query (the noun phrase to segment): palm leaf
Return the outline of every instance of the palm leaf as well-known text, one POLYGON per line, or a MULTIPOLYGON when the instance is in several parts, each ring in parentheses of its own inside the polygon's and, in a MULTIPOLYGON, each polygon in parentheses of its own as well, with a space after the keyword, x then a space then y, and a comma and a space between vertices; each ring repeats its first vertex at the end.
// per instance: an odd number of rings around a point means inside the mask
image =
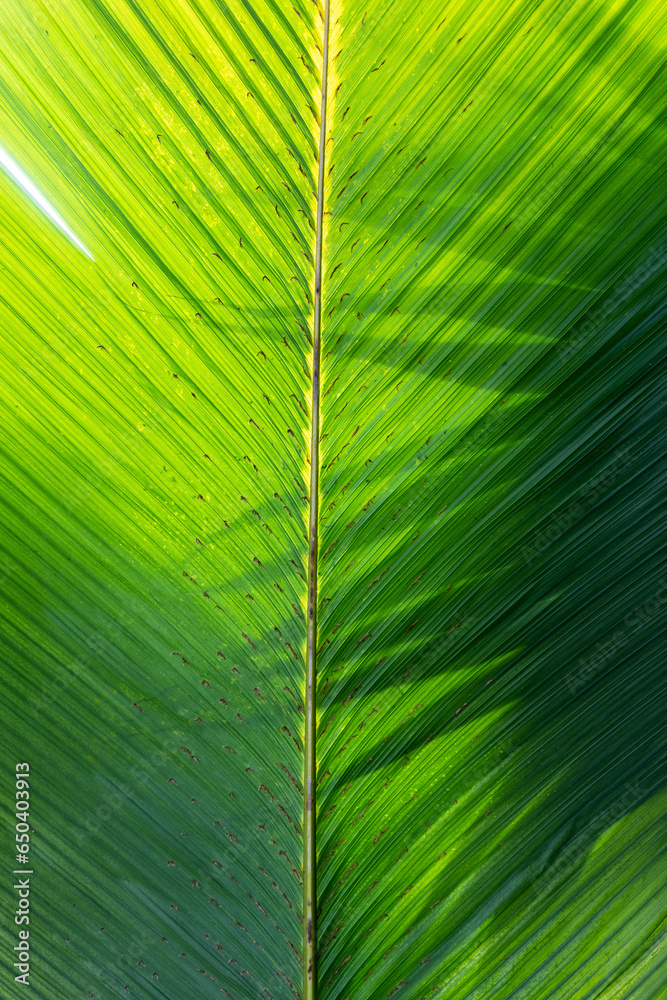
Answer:
POLYGON ((30 763, 31 985, 40 998, 121 996, 332 997, 659 998, 665 987, 663 628, 664 331, 667 228, 663 191, 664 15, 656 3, 389 4, 325 8, 313 4, 72 2, 56 12, 38 0, 2 5, 0 61, 0 145, 56 210, 56 223, 8 176, 0 176, 0 304, 5 351, 1 405, 5 680, 3 809, 13 830, 14 761, 30 763), (315 766, 317 822, 312 829, 304 789, 315 766), (315 706, 306 688, 316 669, 315 706))

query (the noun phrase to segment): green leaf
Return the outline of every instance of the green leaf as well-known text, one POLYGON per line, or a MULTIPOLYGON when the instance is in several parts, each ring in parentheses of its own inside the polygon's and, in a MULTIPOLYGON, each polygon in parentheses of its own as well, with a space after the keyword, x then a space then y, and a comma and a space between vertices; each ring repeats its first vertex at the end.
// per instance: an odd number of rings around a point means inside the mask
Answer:
MULTIPOLYGON (((43 1000, 92 996, 279 998, 484 998, 651 1000, 665 993, 664 611, 665 296, 667 220, 664 204, 664 15, 656 2, 389 4, 163 3, 9 0, 0 19, 0 142, 90 256, 7 174, 0 175, 0 318, 4 352, 0 426, 5 686, 2 797, 6 862, 30 873, 30 985, 43 1000), (14 803, 19 762, 29 764, 29 865, 14 859, 14 803), (315 766, 317 882, 310 944, 301 893, 314 873, 307 811, 308 765, 315 766), (316 666, 315 716, 309 717, 308 671, 316 666), (317 633, 316 661, 307 642, 311 610, 317 633)), ((6 955, 15 954, 20 926, 10 920, 2 935, 6 955)), ((17 875, 4 879, 8 914, 18 909, 17 875)), ((22 995, 8 969, 6 995, 22 995)))

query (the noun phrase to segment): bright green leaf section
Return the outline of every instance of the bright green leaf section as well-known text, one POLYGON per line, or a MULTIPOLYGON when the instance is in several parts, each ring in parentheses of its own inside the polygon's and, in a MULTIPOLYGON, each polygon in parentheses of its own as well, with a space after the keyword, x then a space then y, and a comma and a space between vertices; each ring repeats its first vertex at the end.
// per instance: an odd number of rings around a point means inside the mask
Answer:
POLYGON ((664 635, 667 583, 664 573, 665 315, 667 220, 664 204, 664 19, 657 4, 522 4, 338 5, 327 224, 323 396, 319 786, 321 991, 324 998, 602 998, 664 995, 665 869, 664 635))
POLYGON ((319 72, 315 10, 275 6, 71 4, 62 9, 11 3, 2 6, 0 140, 94 254, 88 262, 4 174, 0 177, 2 327, 6 333, 1 425, 5 656, 13 664, 6 685, 2 804, 6 820, 14 760, 31 763, 33 993, 46 998, 171 995, 292 996, 300 981, 302 712, 307 502, 306 491, 316 123, 308 106, 317 100, 319 72))

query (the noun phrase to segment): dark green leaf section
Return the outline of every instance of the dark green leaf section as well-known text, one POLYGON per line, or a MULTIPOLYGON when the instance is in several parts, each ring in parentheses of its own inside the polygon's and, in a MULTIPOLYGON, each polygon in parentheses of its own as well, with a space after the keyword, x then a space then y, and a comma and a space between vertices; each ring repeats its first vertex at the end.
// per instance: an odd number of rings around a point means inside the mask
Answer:
MULTIPOLYGON (((203 996, 291 998, 300 988, 303 645, 305 640, 308 406, 317 124, 310 109, 318 94, 317 10, 296 0, 295 9, 274 4, 69 4, 57 11, 42 3, 4 5, 0 33, 0 141, 44 192, 96 259, 88 261, 4 174, 0 178, 0 323, 4 332, 0 431, 3 577, 2 630, 6 674, 3 714, 2 817, 13 841, 13 764, 30 762, 33 992, 39 998, 203 996)), ((3 932, 6 956, 15 943, 14 923, 3 932)), ((18 996, 25 987, 10 980, 2 996, 18 996)))
POLYGON ((663 193, 664 70, 655 39, 666 26, 657 6, 641 3, 394 5, 349 4, 339 15, 331 130, 324 304, 318 777, 321 997, 658 998, 665 990, 665 639, 667 576, 664 566, 665 302, 667 223, 663 193))

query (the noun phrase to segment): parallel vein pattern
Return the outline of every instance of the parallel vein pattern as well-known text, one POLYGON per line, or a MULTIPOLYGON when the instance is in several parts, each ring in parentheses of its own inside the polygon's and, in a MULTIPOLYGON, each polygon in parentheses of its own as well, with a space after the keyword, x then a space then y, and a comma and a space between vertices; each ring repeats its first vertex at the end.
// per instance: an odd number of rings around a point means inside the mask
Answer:
POLYGON ((664 857, 663 626, 661 455, 665 446, 664 340, 667 231, 661 180, 664 64, 653 40, 665 24, 653 4, 472 3, 450 5, 354 4, 339 9, 335 101, 331 117, 323 343, 318 776, 320 983, 322 997, 599 997, 660 996, 666 902, 661 875, 664 857))
POLYGON ((308 541, 308 588, 304 759, 304 788, 303 959, 304 972, 303 989, 304 1000, 317 997, 318 977, 317 892, 316 795, 317 760, 317 709, 316 700, 317 678, 317 624, 320 497, 320 395, 323 228, 325 195, 330 13, 329 0, 324 1, 320 117, 320 133, 318 151, 317 215, 315 257, 313 331, 310 462, 310 495, 308 541))
POLYGON ((15 671, 8 682, 7 753, 32 760, 36 867, 43 882, 32 940, 41 964, 34 991, 42 997, 183 994, 286 997, 300 994, 301 954, 303 711, 307 554, 308 448, 320 29, 313 5, 70 4, 55 15, 46 4, 10 4, 2 8, 0 139, 55 204, 96 258, 91 264, 5 179, 0 179, 2 327, 11 332, 2 376, 3 556, 7 570, 2 632, 15 671))

